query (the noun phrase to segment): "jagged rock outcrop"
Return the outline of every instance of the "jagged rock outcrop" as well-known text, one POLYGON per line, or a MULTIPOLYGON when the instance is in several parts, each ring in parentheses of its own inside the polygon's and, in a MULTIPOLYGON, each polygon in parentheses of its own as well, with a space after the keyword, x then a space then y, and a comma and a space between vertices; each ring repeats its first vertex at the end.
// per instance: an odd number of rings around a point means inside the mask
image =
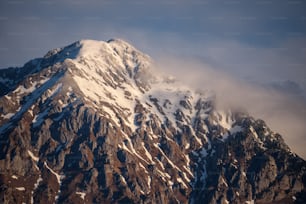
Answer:
POLYGON ((245 113, 217 110, 214 105, 215 97, 205 92, 197 92, 176 82, 152 73, 150 58, 122 40, 111 40, 107 42, 84 40, 63 48, 50 51, 43 57, 31 61, 22 68, 12 68, 0 71, 0 133, 1 137, 0 150, 0 200, 4 203, 172 203, 301 203, 305 202, 306 162, 291 151, 280 135, 270 130, 262 120, 256 120, 245 113))

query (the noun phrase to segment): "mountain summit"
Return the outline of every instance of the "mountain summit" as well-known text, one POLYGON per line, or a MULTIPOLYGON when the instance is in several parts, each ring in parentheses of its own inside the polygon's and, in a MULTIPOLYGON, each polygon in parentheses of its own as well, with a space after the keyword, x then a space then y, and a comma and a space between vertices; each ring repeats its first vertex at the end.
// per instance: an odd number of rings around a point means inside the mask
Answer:
POLYGON ((306 181, 306 162, 290 150, 280 135, 270 130, 263 120, 257 120, 245 113, 228 110, 218 110, 215 106, 215 97, 209 92, 194 90, 170 77, 162 76, 155 70, 151 59, 126 42, 115 39, 107 41, 81 40, 66 47, 49 51, 44 57, 31 60, 20 68, 0 69, 0 201, 5 203, 171 203, 306 203, 305 191, 306 181))

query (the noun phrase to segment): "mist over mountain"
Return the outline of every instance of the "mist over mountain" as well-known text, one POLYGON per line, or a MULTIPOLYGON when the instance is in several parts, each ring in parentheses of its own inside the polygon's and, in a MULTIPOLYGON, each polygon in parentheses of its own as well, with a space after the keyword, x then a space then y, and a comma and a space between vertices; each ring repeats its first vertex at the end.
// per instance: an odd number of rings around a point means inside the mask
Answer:
MULTIPOLYGON (((272 92, 263 92, 233 80, 208 68, 203 68, 201 72, 192 72, 197 68, 196 64, 181 61, 156 63, 150 57, 123 40, 114 39, 107 41, 81 40, 65 47, 51 50, 44 57, 31 60, 20 68, 0 69, 0 196, 1 202, 30 203, 233 203, 305 203, 306 162, 291 150, 277 130, 269 127, 264 120, 252 115, 257 107, 274 107, 269 101, 272 92), (174 77, 164 74, 169 70, 173 70, 174 77)), ((283 99, 281 95, 275 94, 273 99, 283 99)), ((289 83, 287 87, 291 90, 297 87, 289 83)))
POLYGON ((305 135, 306 128, 304 124, 306 120, 306 102, 304 92, 298 83, 289 80, 281 82, 271 80, 267 82, 259 81, 255 81, 248 79, 242 79, 241 76, 236 76, 234 71, 229 73, 218 67, 214 67, 210 63, 206 63, 193 58, 182 58, 171 56, 166 56, 157 58, 155 68, 160 71, 173 76, 179 80, 195 89, 202 89, 213 92, 216 96, 216 104, 218 108, 223 109, 231 108, 237 110, 242 110, 257 118, 261 118, 274 130, 282 134, 286 143, 297 153, 304 158, 306 157, 306 151, 303 149, 306 144, 305 135))

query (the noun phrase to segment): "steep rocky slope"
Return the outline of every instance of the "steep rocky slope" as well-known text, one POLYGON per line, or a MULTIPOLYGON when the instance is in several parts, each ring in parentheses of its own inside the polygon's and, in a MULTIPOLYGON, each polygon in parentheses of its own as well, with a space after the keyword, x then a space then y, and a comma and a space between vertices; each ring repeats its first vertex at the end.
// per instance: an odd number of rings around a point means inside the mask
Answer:
POLYGON ((60 49, 51 50, 43 57, 28 62, 24 67, 0 70, 0 133, 1 137, 0 150, 0 201, 6 203, 198 203, 305 203, 306 162, 291 151, 280 135, 270 130, 264 121, 255 119, 245 113, 228 110, 217 110, 214 105, 216 99, 210 92, 193 90, 170 77, 159 76, 152 67, 152 61, 149 57, 122 40, 111 40, 107 42, 82 40, 60 49))

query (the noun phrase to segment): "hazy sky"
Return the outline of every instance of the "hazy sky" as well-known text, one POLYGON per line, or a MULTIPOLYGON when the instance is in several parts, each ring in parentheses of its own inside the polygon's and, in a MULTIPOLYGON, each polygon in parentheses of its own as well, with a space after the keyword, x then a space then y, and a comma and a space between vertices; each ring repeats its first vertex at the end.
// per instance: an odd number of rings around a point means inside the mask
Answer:
POLYGON ((209 1, 201 0, 160 0, 150 1, 136 0, 130 1, 68 0, 33 1, 11 0, 0 0, 0 68, 11 66, 20 66, 30 59, 43 56, 50 49, 64 46, 80 39, 88 39, 107 40, 111 38, 122 38, 130 42, 135 46, 155 58, 160 56, 169 55, 197 58, 214 65, 218 68, 247 79, 257 81, 293 81, 306 90, 305 74, 306 54, 306 1, 278 0, 239 1, 227 0, 223 1, 213 0, 209 1))
MULTIPOLYGON (((227 75, 235 81, 240 80, 254 87, 262 93, 266 90, 279 91, 284 97, 264 98, 272 101, 258 107, 262 113, 273 109, 273 118, 282 118, 278 125, 271 125, 277 128, 295 121, 290 130, 300 130, 299 136, 284 136, 293 149, 306 158, 306 151, 302 149, 306 144, 306 120, 305 98, 306 81, 306 0, 263 0, 253 1, 245 0, 241 1, 229 0, 222 1, 214 0, 160 0, 150 1, 136 0, 132 1, 64 0, 36 1, 0 0, 0 67, 20 66, 30 59, 43 56, 50 49, 64 46, 80 39, 86 39, 107 40, 111 38, 121 38, 128 41, 138 48, 151 56, 156 60, 165 62, 164 58, 179 59, 186 59, 193 62, 188 64, 176 63, 174 71, 184 76, 193 66, 197 67, 197 72, 193 69, 197 76, 207 75, 207 69, 201 69, 201 64, 210 67, 221 75, 212 75, 218 81, 226 79, 220 76, 227 75), (295 116, 296 111, 303 115, 292 120, 288 119, 295 116), (305 105, 298 106, 294 102, 305 105), (286 99, 295 100, 290 102, 286 99)), ((255 107, 258 101, 263 102, 261 97, 269 95, 265 91, 263 95, 250 94, 250 99, 247 103, 253 102, 255 107)), ((243 97, 250 89, 235 90, 242 93, 234 98, 243 97)), ((231 87, 240 88, 234 85, 219 88, 231 92, 226 87, 231 87)), ((265 117, 272 124, 276 121, 265 117)), ((170 65, 166 63, 165 68, 170 65)))

